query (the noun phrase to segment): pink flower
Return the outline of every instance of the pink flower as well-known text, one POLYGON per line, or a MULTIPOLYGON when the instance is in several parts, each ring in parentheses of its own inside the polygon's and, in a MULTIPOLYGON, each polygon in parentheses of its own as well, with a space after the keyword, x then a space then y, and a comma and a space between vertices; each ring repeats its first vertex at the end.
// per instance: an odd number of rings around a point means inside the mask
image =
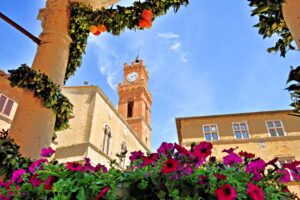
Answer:
POLYGON ((19 183, 20 183, 24 180, 20 177, 25 174, 26 174, 26 171, 23 169, 18 169, 20 170, 15 170, 12 175, 11 181, 14 183, 14 182, 19 183))
POLYGON ((264 200, 264 194, 262 190, 257 186, 249 182, 248 185, 247 193, 251 198, 253 200, 264 200))
POLYGON ((211 155, 212 152, 211 152, 213 145, 211 143, 207 142, 200 142, 195 148, 193 152, 193 153, 198 160, 198 161, 202 162, 204 160, 210 155, 211 155))
POLYGON ((291 181, 291 176, 288 170, 277 170, 276 172, 280 175, 279 180, 284 183, 287 183, 291 181))
POLYGON ((223 156, 224 162, 225 164, 229 166, 231 166, 236 163, 239 164, 241 164, 243 162, 241 158, 236 154, 234 153, 230 153, 230 154, 224 157, 223 156))
POLYGON ((190 151, 183 147, 175 143, 175 147, 180 155, 185 156, 191 156, 192 154, 190 151))
POLYGON ((131 162, 133 162, 138 159, 143 158, 144 158, 144 153, 140 150, 138 151, 131 152, 131 156, 129 158, 131 162))
POLYGON ((39 187, 43 182, 43 180, 39 178, 37 178, 38 174, 35 174, 30 178, 29 183, 34 187, 39 187))
POLYGON ((53 185, 53 182, 54 184, 57 180, 57 178, 53 176, 49 176, 45 182, 44 189, 47 190, 51 190, 53 185))
POLYGON ((153 153, 148 156, 149 157, 144 157, 144 161, 142 166, 146 166, 152 164, 153 163, 157 160, 158 156, 158 154, 157 153, 153 153))
POLYGON ((54 151, 51 147, 47 148, 42 148, 41 150, 41 154, 39 154, 43 157, 50 157, 55 153, 55 149, 54 151))
POLYGON ((6 189, 7 190, 11 189, 10 188, 11 183, 9 182, 0 182, 0 189, 1 187, 6 189))
POLYGON ((171 143, 169 143, 163 142, 159 148, 158 147, 157 152, 163 154, 167 155, 171 153, 173 151, 174 147, 175 146, 171 143))
POLYGON ((29 166, 29 172, 33 174, 37 168, 38 170, 42 169, 41 163, 46 163, 49 161, 46 159, 39 159, 35 161, 29 166))
POLYGON ((224 185, 217 189, 215 192, 216 195, 218 200, 232 200, 236 199, 237 193, 236 195, 236 190, 229 184, 224 184, 224 185))
POLYGON ((178 162, 177 160, 172 158, 167 158, 169 159, 165 161, 162 168, 161 173, 166 174, 176 171, 178 166, 178 162))
POLYGON ((235 151, 238 147, 235 148, 225 149, 224 149, 221 151, 229 154, 230 154, 234 152, 234 149, 235 151))
POLYGON ((107 192, 110 188, 108 185, 107 187, 106 187, 103 189, 102 190, 97 196, 96 199, 97 200, 103 199, 102 198, 107 192))
POLYGON ((239 156, 244 157, 247 159, 254 158, 255 156, 255 154, 249 153, 245 151, 241 151, 240 153, 239 151, 239 156))
POLYGON ((226 180, 227 178, 225 175, 221 174, 214 174, 215 177, 220 180, 226 180))
POLYGON ((291 170, 295 170, 297 167, 298 166, 300 165, 300 161, 294 161, 292 162, 283 164, 283 168, 286 168, 291 170))
POLYGON ((107 173, 108 170, 107 169, 105 166, 106 165, 101 165, 99 162, 94 169, 95 172, 99 172, 97 171, 102 170, 102 173, 107 173))
POLYGON ((260 181, 262 178, 261 174, 260 173, 264 171, 265 167, 265 163, 264 160, 260 159, 253 161, 249 163, 246 167, 246 172, 251 173, 255 174, 254 175, 253 179, 256 181, 260 181))
POLYGON ((67 162, 66 164, 66 168, 70 170, 71 171, 83 171, 84 169, 84 167, 80 164, 76 162, 67 162))

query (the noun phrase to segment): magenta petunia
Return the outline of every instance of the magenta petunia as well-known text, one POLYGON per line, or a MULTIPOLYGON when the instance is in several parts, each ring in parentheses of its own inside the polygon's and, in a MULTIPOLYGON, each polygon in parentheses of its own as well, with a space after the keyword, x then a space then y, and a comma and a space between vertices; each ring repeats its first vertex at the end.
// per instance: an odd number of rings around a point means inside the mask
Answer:
POLYGON ((138 159, 144 158, 144 153, 140 150, 138 151, 131 152, 131 156, 129 158, 131 162, 133 162, 138 159))
POLYGON ((71 171, 83 171, 84 169, 84 168, 80 163, 74 162, 67 162, 66 164, 66 168, 70 170, 71 171))
POLYGON ((41 150, 41 154, 39 154, 43 157, 50 157, 57 151, 53 150, 50 146, 49 148, 42 148, 41 150))
POLYGON ((237 148, 238 150, 238 147, 234 148, 224 149, 221 151, 229 154, 233 153, 237 148))
POLYGON ((38 170, 42 169, 41 163, 42 165, 42 163, 46 163, 49 161, 46 159, 39 159, 35 161, 29 166, 28 170, 29 168, 29 172, 33 174, 37 168, 38 170))
POLYGON ((210 154, 211 156, 212 150, 211 152, 213 145, 211 143, 207 142, 200 142, 194 149, 193 153, 194 155, 198 160, 198 161, 203 162, 203 159, 205 162, 206 156, 207 158, 210 154))
POLYGON ((107 192, 110 188, 108 185, 106 188, 105 186, 105 188, 101 190, 101 192, 97 195, 96 200, 98 200, 102 199, 102 198, 107 192))
POLYGON ((254 158, 255 156, 255 154, 249 153, 245 151, 240 151, 239 154, 239 156, 243 157, 247 159, 254 158))
POLYGON ((58 179, 54 176, 49 176, 45 182, 44 189, 47 190, 51 190, 53 185, 57 180, 58 179))
POLYGON ((167 155, 171 153, 173 150, 174 149, 174 145, 171 143, 169 143, 163 142, 159 148, 157 150, 158 153, 167 155))
POLYGON ((100 170, 102 170, 102 173, 107 173, 108 171, 105 165, 102 165, 99 163, 95 166, 94 171, 97 172, 100 170))
POLYGON ((34 187, 39 187, 43 182, 43 180, 39 178, 38 179, 38 174, 34 174, 29 180, 29 183, 34 187))
POLYGON ((265 167, 265 163, 264 160, 260 159, 253 161, 249 163, 246 167, 246 172, 251 173, 255 174, 254 175, 253 180, 258 181, 260 181, 262 179, 262 175, 260 174, 264 171, 265 167))
POLYGON ((226 180, 227 178, 225 175, 221 174, 214 174, 215 177, 220 180, 226 180))
POLYGON ((232 200, 236 199, 237 194, 235 189, 229 184, 225 184, 219 188, 215 191, 215 194, 218 200, 232 200))
POLYGON ((143 165, 141 166, 146 166, 151 164, 155 162, 157 160, 158 156, 158 154, 157 153, 153 153, 151 154, 147 157, 144 157, 143 165))
POLYGON ((23 181, 22 176, 22 175, 26 174, 26 171, 23 169, 18 169, 20 170, 15 170, 12 175, 11 180, 13 183, 21 183, 23 181))
POLYGON ((291 181, 291 175, 288 170, 279 170, 275 171, 279 174, 279 180, 284 183, 287 183, 291 181))
POLYGON ((176 171, 178 166, 178 162, 177 160, 172 158, 168 158, 168 160, 167 160, 163 163, 163 167, 162 168, 161 173, 166 174, 176 171))
POLYGON ((175 143, 175 147, 180 155, 185 156, 191 156, 192 154, 190 151, 183 147, 175 143))
POLYGON ((4 189, 9 190, 11 183, 9 182, 3 182, 5 181, 1 182, 0 180, 0 188, 6 188, 4 189))
POLYGON ((253 200, 264 200, 264 192, 257 186, 249 182, 248 185, 247 193, 250 197, 253 200))
POLYGON ((232 166, 234 164, 241 164, 243 161, 238 155, 234 153, 230 153, 230 154, 224 157, 223 156, 224 162, 225 164, 229 166, 232 166))

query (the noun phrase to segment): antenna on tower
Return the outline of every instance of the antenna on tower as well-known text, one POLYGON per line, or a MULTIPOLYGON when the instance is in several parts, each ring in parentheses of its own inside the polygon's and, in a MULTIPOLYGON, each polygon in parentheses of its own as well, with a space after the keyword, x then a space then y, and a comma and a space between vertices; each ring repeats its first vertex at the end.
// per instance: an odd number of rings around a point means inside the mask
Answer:
POLYGON ((139 63, 139 54, 137 54, 135 62, 138 63, 139 63))

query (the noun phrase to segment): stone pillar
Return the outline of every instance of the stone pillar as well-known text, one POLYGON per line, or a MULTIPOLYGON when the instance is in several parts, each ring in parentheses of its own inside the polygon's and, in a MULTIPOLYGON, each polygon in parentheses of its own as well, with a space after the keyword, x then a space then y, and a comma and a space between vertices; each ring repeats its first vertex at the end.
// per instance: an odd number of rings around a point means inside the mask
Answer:
MULTIPOLYGON (((32 68, 46 74, 54 82, 62 86, 63 84, 69 53, 69 46, 71 42, 69 35, 70 4, 69 0, 47 0, 46 8, 40 10, 39 18, 42 22, 43 31, 40 35, 41 43, 38 48, 33 63, 32 68)), ((37 158, 42 147, 49 147, 51 143, 54 131, 55 115, 51 110, 44 107, 39 98, 33 97, 33 92, 26 90, 24 90, 10 130, 10 136, 14 139, 17 144, 21 146, 20 150, 22 155, 37 158)))
POLYGON ((300 0, 287 0, 286 3, 283 4, 282 9, 283 15, 289 29, 298 47, 299 50, 300 48, 300 0))

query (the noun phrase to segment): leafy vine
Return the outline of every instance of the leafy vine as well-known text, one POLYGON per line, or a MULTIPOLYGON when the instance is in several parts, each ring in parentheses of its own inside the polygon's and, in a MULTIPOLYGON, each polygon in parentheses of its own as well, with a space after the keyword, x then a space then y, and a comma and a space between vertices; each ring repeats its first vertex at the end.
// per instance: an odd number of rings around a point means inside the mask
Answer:
POLYGON ((173 6, 175 13, 179 10, 182 5, 188 6, 189 0, 166 0, 162 1, 152 0, 147 0, 144 2, 140 2, 138 1, 134 2, 133 6, 128 7, 124 7, 118 6, 114 8, 94 10, 92 8, 79 3, 72 3, 71 10, 70 28, 69 33, 73 41, 70 47, 70 53, 65 78, 65 82, 71 76, 75 73, 76 69, 80 66, 82 58, 82 54, 84 53, 89 33, 89 29, 91 25, 104 24, 108 32, 112 33, 114 35, 119 35, 127 28, 131 30, 144 29, 139 26, 139 21, 144 10, 147 9, 151 10, 153 14, 152 22, 157 17, 166 14, 169 9, 173 6))
POLYGON ((288 50, 293 50, 296 48, 292 45, 293 39, 291 34, 283 17, 282 8, 281 10, 283 4, 286 0, 247 0, 250 2, 249 5, 250 7, 254 7, 251 16, 259 16, 259 22, 253 26, 259 29, 259 33, 264 38, 268 37, 269 38, 273 36, 273 35, 277 35, 279 38, 274 47, 270 47, 267 51, 270 53, 280 51, 280 56, 285 57, 288 50))
POLYGON ((287 90, 291 93, 291 96, 293 103, 290 105, 295 108, 294 113, 293 111, 292 115, 299 116, 300 118, 300 66, 298 66, 298 67, 294 69, 292 68, 289 75, 287 83, 289 83, 294 82, 288 86, 287 90))
POLYGON ((24 64, 22 64, 18 69, 14 70, 9 70, 10 74, 9 79, 11 86, 15 87, 15 86, 28 89, 34 91, 34 95, 42 100, 43 105, 47 108, 51 109, 56 115, 55 128, 54 126, 55 131, 59 131, 65 129, 69 127, 68 121, 72 116, 72 112, 73 106, 68 99, 61 92, 58 86, 49 79, 47 75, 37 72, 32 69, 24 64))

